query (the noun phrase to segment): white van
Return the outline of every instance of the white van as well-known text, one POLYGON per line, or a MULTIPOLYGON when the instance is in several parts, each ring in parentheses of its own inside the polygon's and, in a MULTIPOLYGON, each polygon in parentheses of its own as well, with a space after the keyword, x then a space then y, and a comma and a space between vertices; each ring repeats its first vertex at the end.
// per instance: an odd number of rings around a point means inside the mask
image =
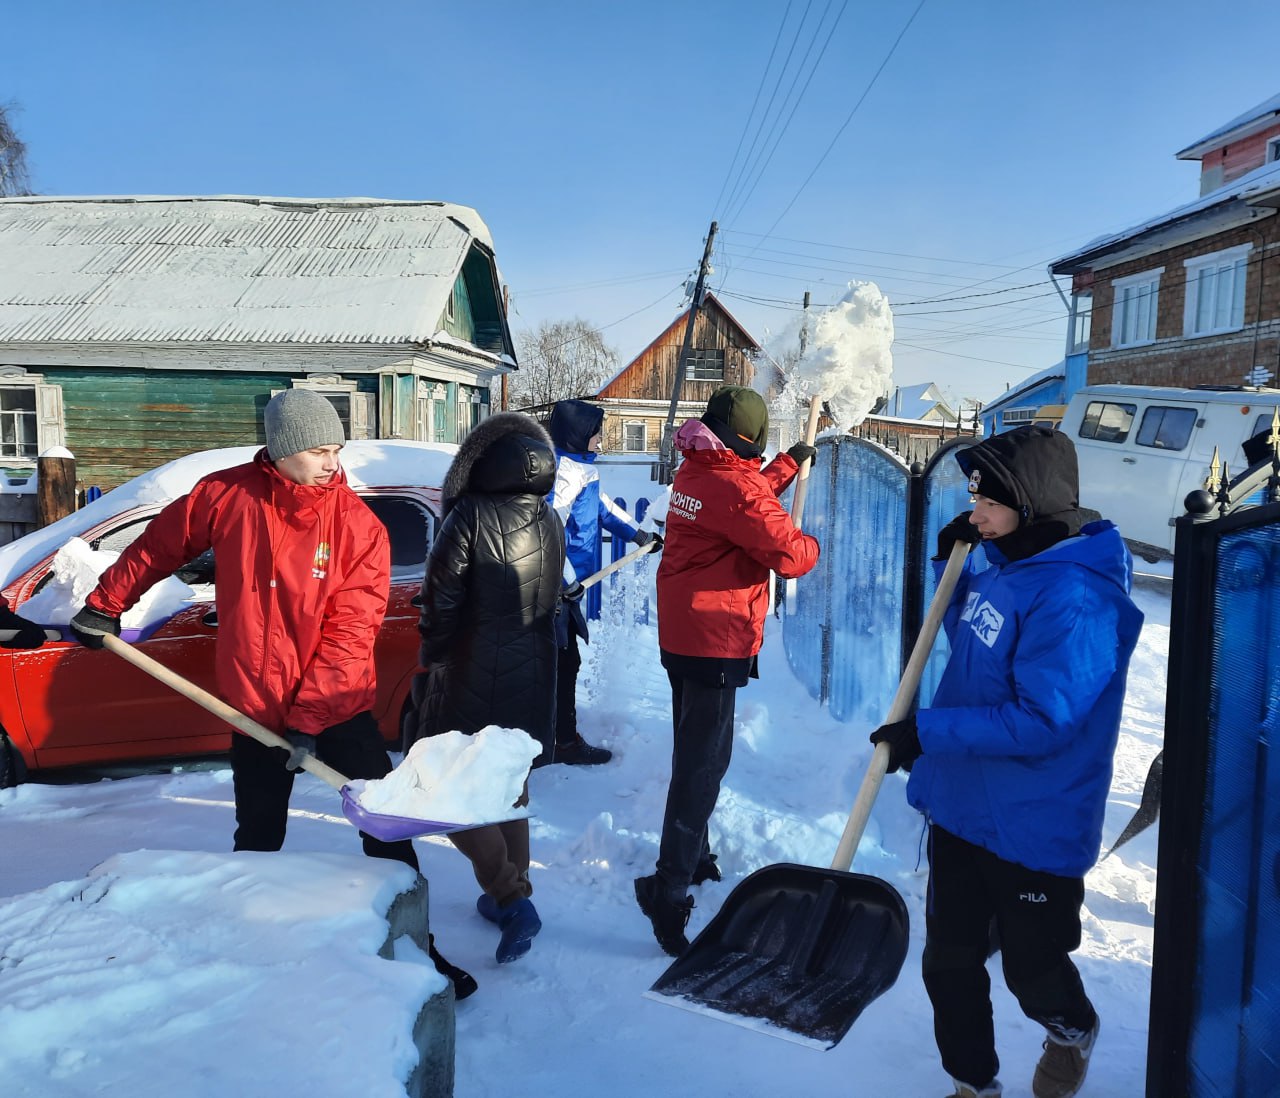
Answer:
POLYGON ((1269 427, 1280 401, 1280 389, 1184 389, 1126 385, 1095 385, 1081 388, 1072 397, 1059 427, 1074 442, 1079 459, 1081 504, 1114 521, 1137 554, 1151 561, 1172 556, 1174 540, 1173 518, 1185 513, 1184 500, 1189 493, 1204 486, 1216 448, 1231 477, 1248 466, 1241 444, 1269 427))

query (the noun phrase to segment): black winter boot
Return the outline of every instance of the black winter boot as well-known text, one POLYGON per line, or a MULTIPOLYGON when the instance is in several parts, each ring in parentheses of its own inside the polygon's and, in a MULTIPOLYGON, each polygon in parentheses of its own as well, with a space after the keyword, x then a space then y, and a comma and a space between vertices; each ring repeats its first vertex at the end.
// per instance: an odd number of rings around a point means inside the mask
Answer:
POLYGON ((686 897, 679 901, 672 898, 664 882, 655 874, 635 879, 634 886, 636 898, 643 913, 649 918, 657 942, 666 953, 674 957, 680 956, 689 946, 685 931, 694 903, 692 897, 686 897))
POLYGON ((476 991, 478 987, 476 980, 470 974, 447 961, 435 948, 434 935, 429 935, 429 956, 438 973, 446 977, 452 983, 456 1002, 468 997, 476 991))
POLYGON ((712 853, 703 856, 699 861, 691 878, 691 884, 700 885, 708 881, 719 883, 722 879, 722 874, 718 867, 716 855, 712 853))
POLYGON ((609 762, 614 755, 611 750, 589 744, 580 736, 566 744, 556 744, 554 751, 553 762, 571 765, 599 765, 609 762))

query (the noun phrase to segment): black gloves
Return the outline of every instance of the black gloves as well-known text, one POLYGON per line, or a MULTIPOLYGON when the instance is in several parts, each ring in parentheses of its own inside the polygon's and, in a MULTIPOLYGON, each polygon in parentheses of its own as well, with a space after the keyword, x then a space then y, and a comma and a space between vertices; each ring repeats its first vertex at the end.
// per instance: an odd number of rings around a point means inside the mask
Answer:
POLYGON ((572 602, 577 602, 581 600, 585 593, 585 588, 579 581, 574 580, 563 588, 561 595, 562 599, 572 602))
POLYGON ((632 538, 632 543, 639 547, 651 545, 650 552, 656 552, 660 551, 663 545, 663 540, 662 536, 653 532, 643 530, 639 530, 632 538))
POLYGON ((70 631, 81 644, 92 649, 102 649, 104 635, 120 636, 121 630, 120 618, 110 616, 95 610, 86 605, 70 621, 70 631))
POLYGON ((316 736, 302 732, 296 729, 289 728, 285 730, 284 737, 292 747, 285 765, 287 770, 296 771, 302 767, 303 759, 308 756, 314 758, 316 754, 316 736))
POLYGON ((816 448, 803 442, 797 442, 785 452, 796 462, 797 466, 802 466, 806 460, 812 462, 816 458, 817 452, 816 448))
POLYGON ((14 635, 9 639, 0 641, 0 648, 11 649, 35 649, 41 647, 47 638, 42 627, 15 613, 7 607, 0 605, 0 630, 13 631, 14 635))
POLYGON ((962 541, 972 546, 981 542, 982 536, 978 529, 969 521, 972 511, 965 511, 952 520, 939 531, 937 539, 937 553, 933 560, 947 560, 956 541, 962 541))
POLYGON ((892 773, 900 769, 911 770, 912 764, 922 755, 922 749, 917 735, 916 720, 914 715, 903 720, 882 726, 870 735, 870 743, 877 744, 887 741, 890 746, 890 756, 887 772, 892 773))

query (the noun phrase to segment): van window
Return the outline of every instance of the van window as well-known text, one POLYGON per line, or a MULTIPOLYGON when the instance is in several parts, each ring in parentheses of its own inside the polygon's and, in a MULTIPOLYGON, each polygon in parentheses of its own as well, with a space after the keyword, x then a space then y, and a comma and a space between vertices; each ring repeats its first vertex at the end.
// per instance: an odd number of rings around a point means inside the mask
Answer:
POLYGON ((1257 416, 1253 429, 1249 438, 1265 431, 1269 432, 1272 425, 1274 412, 1270 410, 1257 416))
POLYGON ((1180 451, 1186 447, 1194 428, 1198 413, 1195 409, 1159 406, 1150 406, 1144 413, 1136 441, 1138 445, 1174 451, 1180 451))
POLYGON ((1079 437, 1093 439, 1106 442, 1123 442, 1128 436, 1136 411, 1136 405, 1099 401, 1092 401, 1087 406, 1079 431, 1079 437))

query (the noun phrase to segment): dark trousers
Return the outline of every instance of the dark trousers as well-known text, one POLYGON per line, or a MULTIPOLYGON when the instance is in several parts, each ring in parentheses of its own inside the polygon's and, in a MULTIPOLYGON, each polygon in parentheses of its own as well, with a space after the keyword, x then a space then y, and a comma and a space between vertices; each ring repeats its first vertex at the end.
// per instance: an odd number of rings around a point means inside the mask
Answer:
POLYGON ((568 645, 558 649, 557 660, 555 741, 557 745, 566 746, 577 741, 579 734, 577 726, 576 699, 577 678, 582 664, 578 638, 571 625, 568 631, 568 645))
MULTIPOLYGON (((282 848, 285 836, 289 801, 295 775, 284 766, 287 756, 283 750, 263 745, 244 734, 233 734, 230 754, 237 820, 233 850, 276 851, 282 848)), ((328 728, 317 737, 317 757, 347 777, 371 779, 383 777, 393 769, 372 714, 365 711, 342 723, 328 728)), ((361 832, 364 851, 369 856, 401 861, 417 871, 419 863, 411 841, 385 842, 361 832)))
POLYGON ((929 837, 930 874, 926 910, 926 941, 922 965, 924 982, 934 1010, 935 1036, 945 1070, 954 1078, 980 1089, 998 1075, 989 977, 986 969, 991 923, 995 921, 1006 982, 1026 1015, 1068 1042, 1090 1031, 1097 1017, 1069 955, 1081 942, 1080 910, 1084 894, 1084 880, 1034 871, 1004 860, 933 825, 929 837))
POLYGON ((672 769, 656 871, 675 899, 684 899, 698 862, 710 854, 707 826, 720 792, 720 785, 731 760, 736 686, 710 687, 690 678, 667 672, 672 687, 673 740, 672 769))

